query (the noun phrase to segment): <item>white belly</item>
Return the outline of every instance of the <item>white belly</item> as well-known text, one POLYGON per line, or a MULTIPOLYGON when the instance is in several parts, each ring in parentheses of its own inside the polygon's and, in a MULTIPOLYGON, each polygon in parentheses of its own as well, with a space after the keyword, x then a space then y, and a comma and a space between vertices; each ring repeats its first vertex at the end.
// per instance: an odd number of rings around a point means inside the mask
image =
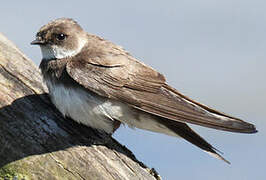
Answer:
MULTIPOLYGON (((106 110, 106 105, 108 104, 108 100, 94 94, 90 94, 89 91, 86 91, 80 88, 67 88, 62 85, 56 85, 51 83, 47 83, 49 90, 49 94, 53 103, 62 114, 66 116, 70 117, 77 122, 94 128, 103 130, 108 133, 113 133, 113 127, 112 120, 116 117, 109 113, 109 110, 106 110)), ((110 104, 110 108, 117 113, 117 116, 121 115, 120 108, 119 106, 113 106, 112 108, 110 104)))
POLYGON ((123 103, 99 96, 95 94, 81 88, 67 88, 62 85, 56 85, 50 81, 46 81, 49 91, 50 96, 52 101, 59 111, 65 116, 71 117, 75 121, 94 128, 98 129, 103 130, 108 133, 113 133, 113 123, 114 119, 118 120, 129 125, 131 127, 135 127, 156 132, 167 134, 172 136, 176 136, 176 134, 163 125, 157 122, 155 117, 147 113, 142 112, 131 107, 123 103))

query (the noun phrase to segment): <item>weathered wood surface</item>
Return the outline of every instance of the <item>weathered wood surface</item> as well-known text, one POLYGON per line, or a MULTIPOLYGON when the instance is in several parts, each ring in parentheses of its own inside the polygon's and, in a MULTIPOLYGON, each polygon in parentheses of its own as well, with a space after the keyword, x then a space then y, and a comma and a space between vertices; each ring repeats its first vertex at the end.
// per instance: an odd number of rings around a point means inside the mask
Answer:
POLYGON ((84 126, 78 124, 68 119, 63 118, 51 103, 46 93, 46 88, 42 83, 42 79, 39 71, 35 64, 30 60, 7 39, 0 33, 0 179, 62 179, 103 180, 148 179, 152 180, 158 178, 153 172, 135 158, 129 150, 109 136, 84 126))

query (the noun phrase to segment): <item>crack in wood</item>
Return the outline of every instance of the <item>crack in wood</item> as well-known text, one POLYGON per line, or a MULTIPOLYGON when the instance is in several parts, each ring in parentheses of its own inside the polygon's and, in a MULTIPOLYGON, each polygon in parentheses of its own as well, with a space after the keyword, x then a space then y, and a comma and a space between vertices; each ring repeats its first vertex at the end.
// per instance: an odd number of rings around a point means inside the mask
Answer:
POLYGON ((73 172, 69 169, 64 166, 63 163, 62 163, 53 156, 52 153, 49 153, 49 156, 51 156, 51 158, 55 161, 58 166, 62 168, 66 171, 70 173, 75 177, 76 177, 75 173, 76 174, 83 180, 87 180, 78 173, 77 172, 73 172))

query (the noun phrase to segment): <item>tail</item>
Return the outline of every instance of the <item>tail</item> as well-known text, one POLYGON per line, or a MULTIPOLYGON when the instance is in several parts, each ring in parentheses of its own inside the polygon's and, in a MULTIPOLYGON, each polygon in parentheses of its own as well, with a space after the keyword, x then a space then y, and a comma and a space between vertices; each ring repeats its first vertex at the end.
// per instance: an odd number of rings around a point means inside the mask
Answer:
POLYGON ((195 132, 190 128, 187 124, 178 122, 163 118, 159 118, 161 119, 158 119, 159 123, 164 124, 167 128, 175 133, 179 136, 183 138, 189 142, 200 148, 212 156, 221 160, 222 160, 227 163, 230 164, 230 162, 224 158, 218 153, 219 151, 210 144, 195 132))

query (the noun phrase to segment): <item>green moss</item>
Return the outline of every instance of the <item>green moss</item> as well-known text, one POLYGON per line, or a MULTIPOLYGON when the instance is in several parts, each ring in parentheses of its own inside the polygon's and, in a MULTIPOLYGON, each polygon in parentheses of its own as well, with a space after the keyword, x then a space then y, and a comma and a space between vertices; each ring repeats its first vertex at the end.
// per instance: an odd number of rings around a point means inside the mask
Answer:
POLYGON ((0 180, 28 180, 31 178, 25 173, 23 172, 25 172, 27 168, 23 169, 23 167, 19 162, 14 162, 6 165, 1 168, 0 169, 0 180), (18 165, 16 164, 20 164, 21 165, 18 165))

